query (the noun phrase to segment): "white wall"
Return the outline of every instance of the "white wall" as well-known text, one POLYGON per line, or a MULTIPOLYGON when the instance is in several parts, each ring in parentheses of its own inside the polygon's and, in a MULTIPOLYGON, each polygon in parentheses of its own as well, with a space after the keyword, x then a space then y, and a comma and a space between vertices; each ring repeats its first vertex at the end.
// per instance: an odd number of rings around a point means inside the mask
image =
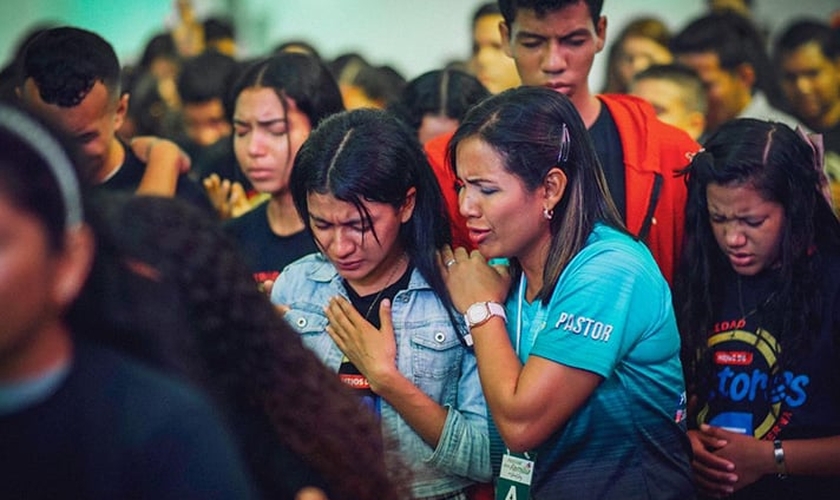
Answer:
MULTIPOLYGON (((244 11, 253 30, 242 35, 249 49, 273 46, 285 39, 302 38, 312 42, 328 59, 349 50, 360 51, 374 62, 392 64, 410 78, 453 59, 468 57, 471 44, 469 32, 473 12, 484 1, 476 0, 251 0, 244 11)), ((605 0, 604 13, 608 18, 607 44, 611 41, 610 34, 616 34, 630 18, 640 15, 655 15, 664 20, 672 30, 678 30, 691 19, 705 11, 705 0, 605 0)), ((771 29, 796 15, 810 15, 827 18, 829 13, 838 8, 837 0, 754 0, 756 18, 771 29)), ((603 78, 605 57, 597 57, 592 74, 592 88, 600 88, 603 78)))
MULTIPOLYGON (((375 63, 392 65, 410 78, 453 59, 466 58, 470 50, 469 30, 472 13, 482 0, 193 0, 200 15, 223 11, 230 12, 237 22, 238 34, 244 55, 258 55, 286 39, 303 38, 314 44, 327 59, 347 51, 359 51, 375 63)), ((31 24, 44 20, 75 24, 98 32, 111 42, 125 63, 138 59, 147 38, 173 21, 173 0, 3 0, 0 4, 0 62, 8 59, 15 43, 31 24)), ((608 44, 629 18, 643 14, 657 15, 676 31, 693 17, 703 12, 705 0, 606 0, 604 10, 608 18, 608 44)), ((825 18, 837 8, 837 0, 754 0, 756 17, 771 30, 797 15, 811 15, 825 18)), ((592 73, 592 88, 601 88, 604 57, 598 57, 592 73)))

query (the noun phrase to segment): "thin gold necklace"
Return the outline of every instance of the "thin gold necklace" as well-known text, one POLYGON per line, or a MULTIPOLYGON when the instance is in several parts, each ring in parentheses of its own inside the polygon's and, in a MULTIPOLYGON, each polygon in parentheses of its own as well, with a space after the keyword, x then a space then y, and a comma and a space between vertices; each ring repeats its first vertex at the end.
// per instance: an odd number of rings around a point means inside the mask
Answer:
POLYGON ((369 320, 369 316, 373 309, 376 305, 384 292, 392 283, 391 282, 393 279, 403 260, 404 254, 399 257, 399 258, 393 267, 387 279, 384 287, 378 292, 369 306, 367 311, 364 315, 365 320, 369 320))

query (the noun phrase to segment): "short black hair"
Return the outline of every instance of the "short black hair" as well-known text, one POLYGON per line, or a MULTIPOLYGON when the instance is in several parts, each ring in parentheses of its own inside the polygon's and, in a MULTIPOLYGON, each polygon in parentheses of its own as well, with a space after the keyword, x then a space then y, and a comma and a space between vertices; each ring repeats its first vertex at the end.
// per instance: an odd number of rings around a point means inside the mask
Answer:
POLYGON ((764 40, 757 28, 746 18, 733 12, 726 11, 708 14, 694 19, 671 39, 670 48, 675 55, 710 52, 716 54, 719 59, 720 66, 730 71, 745 63, 755 66, 763 54, 767 54, 764 50, 764 40))
POLYGON ((817 19, 803 19, 791 21, 778 37, 774 46, 774 55, 777 60, 783 55, 811 42, 817 43, 826 58, 834 60, 840 57, 840 29, 833 29, 829 24, 817 19))
POLYGON ((730 72, 734 71, 742 64, 749 64, 755 72, 755 88, 763 91, 772 105, 784 109, 785 103, 780 90, 777 77, 766 49, 764 37, 753 23, 742 15, 729 11, 710 14, 697 18, 691 22, 671 39, 670 48, 675 56, 695 53, 711 53, 717 55, 720 67, 730 72))
POLYGON ((670 81, 675 83, 680 87, 682 96, 689 107, 701 112, 705 114, 708 106, 707 97, 703 83, 696 71, 689 67, 678 63, 673 63, 669 64, 660 64, 652 65, 645 69, 637 73, 633 76, 631 85, 642 80, 649 79, 670 81))
POLYGON ((492 1, 481 4, 475 11, 473 15, 472 20, 473 26, 481 18, 490 15, 501 15, 501 11, 497 2, 496 1, 492 1))
POLYGON ((188 104, 203 103, 216 99, 224 100, 234 80, 237 76, 240 65, 234 58, 213 50, 207 50, 198 55, 184 60, 180 73, 177 79, 177 87, 179 95, 183 103, 188 104))
POLYGON ((541 18, 548 13, 553 12, 578 3, 583 3, 588 7, 593 23, 596 27, 603 8, 603 0, 499 0, 498 5, 507 26, 511 26, 515 19, 518 10, 523 9, 530 9, 534 11, 537 16, 541 18))
POLYGON ((29 42, 24 51, 22 62, 22 81, 32 77, 44 102, 64 107, 75 107, 88 95, 96 82, 102 82, 113 98, 120 95, 121 68, 113 47, 98 34, 75 27, 59 27, 46 30, 29 42))
POLYGON ((229 19, 221 17, 209 17, 203 23, 205 41, 209 43, 230 38, 231 39, 235 38, 235 29, 233 24, 229 19))

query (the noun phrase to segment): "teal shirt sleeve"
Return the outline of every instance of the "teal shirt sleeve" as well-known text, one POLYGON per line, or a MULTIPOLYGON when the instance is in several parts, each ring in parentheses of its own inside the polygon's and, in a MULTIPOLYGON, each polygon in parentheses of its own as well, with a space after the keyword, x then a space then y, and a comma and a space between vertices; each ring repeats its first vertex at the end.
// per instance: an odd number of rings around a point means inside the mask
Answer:
POLYGON ((611 375, 630 353, 641 362, 652 362, 672 355, 679 348, 677 335, 662 337, 656 334, 662 330, 674 328, 670 294, 667 284, 649 253, 643 244, 611 229, 599 226, 590 238, 586 246, 569 264, 561 276, 550 302, 546 307, 545 326, 537 335, 531 354, 545 358, 568 366, 593 372, 606 378, 611 375), (657 342, 645 342, 645 350, 636 349, 642 341, 667 337, 669 345, 661 345, 657 342))

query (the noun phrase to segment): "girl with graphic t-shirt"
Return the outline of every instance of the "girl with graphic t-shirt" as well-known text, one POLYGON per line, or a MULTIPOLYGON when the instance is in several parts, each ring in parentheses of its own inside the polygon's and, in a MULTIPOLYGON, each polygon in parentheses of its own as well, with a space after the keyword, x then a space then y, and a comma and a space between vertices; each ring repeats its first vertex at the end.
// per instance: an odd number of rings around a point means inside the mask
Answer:
POLYGON ((683 343, 683 357, 690 398, 690 438, 694 452, 693 471, 700 492, 716 497, 735 493, 733 498, 831 498, 840 490, 840 347, 840 225, 822 191, 820 156, 807 138, 782 124, 741 118, 725 124, 706 143, 685 171, 689 193, 686 215, 686 240, 675 288, 675 301, 683 343))

